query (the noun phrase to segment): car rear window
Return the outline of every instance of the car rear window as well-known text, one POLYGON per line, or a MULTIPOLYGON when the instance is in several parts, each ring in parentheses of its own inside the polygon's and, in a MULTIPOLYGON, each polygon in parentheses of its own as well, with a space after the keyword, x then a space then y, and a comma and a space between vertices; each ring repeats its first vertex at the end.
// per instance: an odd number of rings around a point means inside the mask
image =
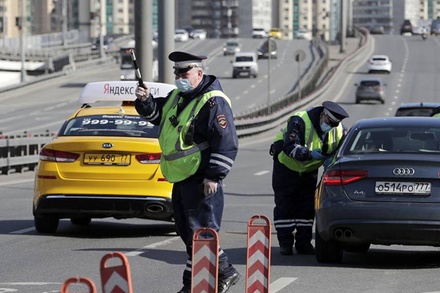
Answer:
POLYGON ((383 152, 392 153, 411 153, 430 152, 440 154, 440 128, 406 127, 380 128, 358 130, 356 134, 352 136, 344 151, 344 155, 350 155, 368 153, 379 153, 383 152))
POLYGON ((437 108, 429 108, 425 107, 427 108, 399 108, 396 112, 395 116, 423 116, 430 117, 435 109, 437 108))
POLYGON ((374 61, 387 61, 387 58, 380 57, 376 57, 371 59, 374 61))
POLYGON ((134 137, 158 138, 159 127, 152 124, 140 116, 132 115, 95 115, 93 116, 86 116, 76 117, 65 122, 59 131, 58 136, 111 136, 134 137))
POLYGON ((378 81, 361 81, 360 84, 362 86, 380 86, 380 82, 378 81))

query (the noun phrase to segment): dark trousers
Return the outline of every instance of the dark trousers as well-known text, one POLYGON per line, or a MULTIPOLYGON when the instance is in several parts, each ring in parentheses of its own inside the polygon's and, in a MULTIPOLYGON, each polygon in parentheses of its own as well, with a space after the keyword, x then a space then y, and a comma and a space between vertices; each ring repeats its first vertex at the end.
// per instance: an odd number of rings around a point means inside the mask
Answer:
MULTIPOLYGON (((205 196, 202 192, 201 185, 203 180, 198 180, 194 178, 190 178, 173 184, 172 199, 174 216, 177 232, 185 244, 188 257, 187 263, 183 275, 183 284, 187 286, 191 286, 192 252, 192 247, 193 235, 198 229, 203 227, 207 228, 211 228, 218 232, 220 229, 224 205, 224 196, 222 186, 222 181, 218 182, 218 189, 216 193, 205 196)), ((236 272, 235 268, 229 263, 227 255, 219 247, 219 278, 227 278, 236 272)))
POLYGON ((317 181, 317 177, 318 171, 307 173, 301 173, 295 172, 289 169, 284 165, 279 162, 277 158, 274 158, 272 185, 274 192, 275 207, 274 210, 274 224, 277 234, 277 238, 280 246, 292 247, 295 239, 298 244, 310 243, 312 239, 312 231, 314 216, 314 198, 317 181), (293 233, 296 229, 295 238, 293 233))

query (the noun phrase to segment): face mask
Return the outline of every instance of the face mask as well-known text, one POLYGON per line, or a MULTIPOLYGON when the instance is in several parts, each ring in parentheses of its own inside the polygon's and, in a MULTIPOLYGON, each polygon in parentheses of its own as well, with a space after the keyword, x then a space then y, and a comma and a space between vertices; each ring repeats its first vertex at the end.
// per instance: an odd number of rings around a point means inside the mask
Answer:
POLYGON ((325 123, 321 123, 320 126, 321 130, 325 133, 329 132, 329 131, 333 128, 325 123))
POLYGON ((177 79, 176 81, 175 79, 175 84, 178 89, 182 92, 186 92, 191 90, 193 89, 190 83, 189 79, 177 79))

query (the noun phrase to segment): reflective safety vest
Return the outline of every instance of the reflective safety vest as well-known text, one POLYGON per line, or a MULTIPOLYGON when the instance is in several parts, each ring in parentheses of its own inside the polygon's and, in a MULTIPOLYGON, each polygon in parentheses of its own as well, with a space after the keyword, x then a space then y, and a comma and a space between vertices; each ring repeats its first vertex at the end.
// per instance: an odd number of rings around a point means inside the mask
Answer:
MULTIPOLYGON (((323 164, 323 160, 313 160, 299 161, 287 155, 285 152, 281 151, 278 155, 278 160, 288 168, 299 173, 303 173, 315 171, 323 164)), ((322 149, 323 144, 314 128, 309 116, 306 111, 300 111, 292 115, 301 117, 305 123, 305 146, 310 150, 318 149, 322 149)), ((336 149, 338 145, 340 140, 342 139, 344 130, 341 124, 334 128, 328 133, 327 137, 328 149, 327 153, 330 154, 336 149)), ((285 132, 287 131, 287 127, 280 131, 276 136, 275 141, 283 140, 285 132)))
POLYGON ((178 95, 179 90, 174 90, 163 107, 159 135, 159 142, 162 152, 160 163, 161 169, 164 176, 170 183, 179 182, 191 176, 198 170, 201 160, 201 151, 209 147, 208 141, 197 144, 193 142, 192 138, 194 134, 194 120, 200 110, 209 99, 215 96, 219 96, 223 98, 231 105, 229 98, 221 90, 215 90, 208 92, 193 100, 177 115, 178 102, 183 98, 178 95))

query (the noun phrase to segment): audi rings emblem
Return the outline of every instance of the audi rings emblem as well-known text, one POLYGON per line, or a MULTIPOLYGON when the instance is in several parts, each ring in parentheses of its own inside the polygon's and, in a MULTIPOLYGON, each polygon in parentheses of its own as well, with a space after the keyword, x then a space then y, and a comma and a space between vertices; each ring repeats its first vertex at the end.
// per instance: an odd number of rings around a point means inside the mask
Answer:
POLYGON ((415 170, 412 168, 396 168, 393 170, 393 174, 397 176, 411 176, 415 174, 415 170))

